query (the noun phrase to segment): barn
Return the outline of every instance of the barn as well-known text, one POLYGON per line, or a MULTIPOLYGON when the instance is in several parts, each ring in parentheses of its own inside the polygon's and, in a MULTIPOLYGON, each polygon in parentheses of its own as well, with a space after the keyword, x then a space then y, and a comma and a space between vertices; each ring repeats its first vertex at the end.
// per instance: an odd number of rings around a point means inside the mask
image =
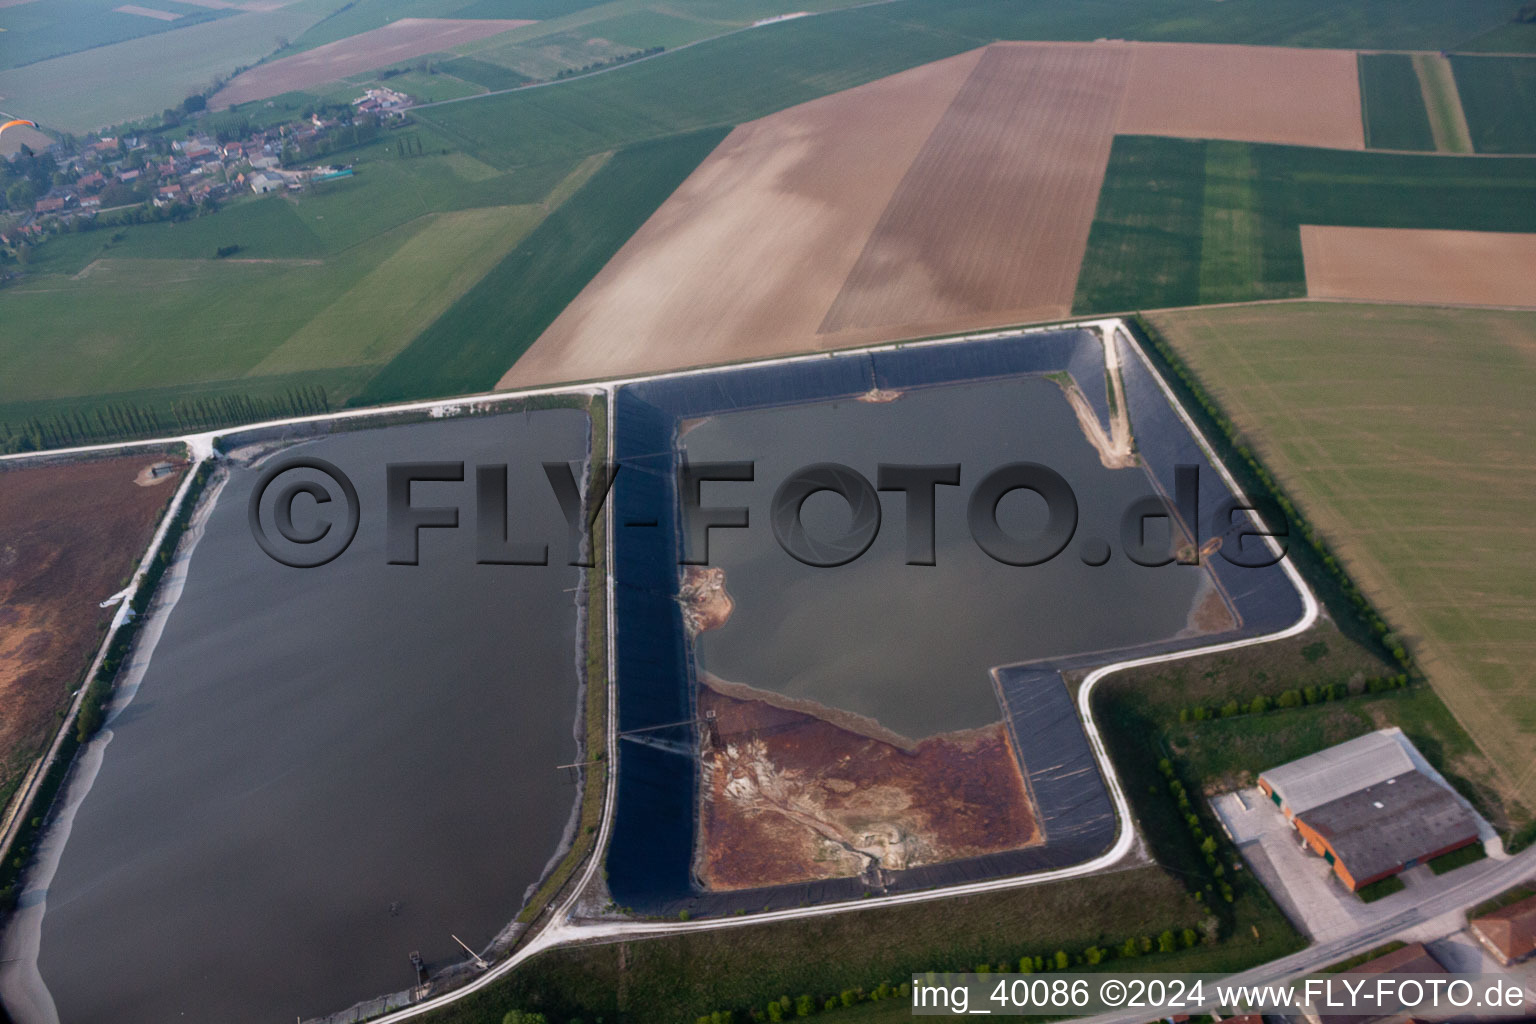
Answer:
POLYGON ((1400 730, 1389 729, 1371 733, 1266 771, 1260 777, 1260 789, 1285 813, 1309 847, 1328 862, 1338 877, 1351 891, 1479 840, 1478 820, 1464 802, 1444 784, 1419 769, 1424 762, 1400 730))

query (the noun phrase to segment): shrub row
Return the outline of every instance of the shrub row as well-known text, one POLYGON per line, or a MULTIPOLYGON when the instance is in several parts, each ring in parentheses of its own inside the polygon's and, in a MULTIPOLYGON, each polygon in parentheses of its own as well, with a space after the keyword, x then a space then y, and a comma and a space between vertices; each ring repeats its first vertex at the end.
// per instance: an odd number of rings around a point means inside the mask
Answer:
MULTIPOLYGON (((1219 706, 1198 705, 1181 708, 1179 712, 1179 722, 1187 723, 1260 714, 1278 710, 1285 710, 1345 699, 1351 695, 1348 684, 1336 683, 1287 690, 1274 698, 1262 694, 1245 701, 1234 698, 1219 706)), ((1363 685, 1363 692, 1377 693, 1408 687, 1410 680, 1406 673, 1369 679, 1363 685)))
MULTIPOLYGON (((1217 855, 1222 845, 1216 836, 1206 832, 1184 785, 1178 778, 1171 760, 1163 757, 1157 766, 1165 779, 1168 792, 1174 797, 1185 825, 1203 855, 1215 889, 1227 904, 1234 903, 1235 891, 1225 876, 1226 872, 1217 855)), ((1195 898, 1203 902, 1203 893, 1196 891, 1195 898)))

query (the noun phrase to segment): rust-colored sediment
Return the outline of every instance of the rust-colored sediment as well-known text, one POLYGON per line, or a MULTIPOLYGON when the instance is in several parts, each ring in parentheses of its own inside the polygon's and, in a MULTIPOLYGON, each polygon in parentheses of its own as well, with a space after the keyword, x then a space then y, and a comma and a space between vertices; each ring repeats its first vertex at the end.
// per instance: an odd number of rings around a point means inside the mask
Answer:
POLYGON ((179 464, 152 486, 141 486, 150 466, 173 459, 143 454, 88 461, 0 468, 0 786, 26 771, 32 758, 58 726, 57 713, 66 706, 116 609, 99 607, 101 602, 123 587, 186 468, 179 464))
POLYGON ((704 775, 696 871, 706 888, 728 890, 862 875, 873 879, 878 869, 895 870, 1028 846, 1043 839, 1009 735, 1003 724, 929 738, 909 749, 844 729, 818 717, 758 700, 740 699, 700 686, 700 711, 714 717, 700 758, 704 775))
POLYGON ((734 608, 734 602, 725 588, 725 571, 721 568, 692 566, 687 568, 679 596, 683 605, 685 625, 690 636, 725 626, 734 608))

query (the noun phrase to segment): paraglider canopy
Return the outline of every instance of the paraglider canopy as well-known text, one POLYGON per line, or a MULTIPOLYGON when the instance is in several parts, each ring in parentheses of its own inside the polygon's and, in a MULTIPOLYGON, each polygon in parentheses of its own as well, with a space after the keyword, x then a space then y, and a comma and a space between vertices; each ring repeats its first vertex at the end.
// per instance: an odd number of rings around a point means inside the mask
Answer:
POLYGON ((29 126, 37 130, 38 126, 34 121, 23 119, 13 119, 0 125, 0 134, 10 128, 17 126, 29 126))

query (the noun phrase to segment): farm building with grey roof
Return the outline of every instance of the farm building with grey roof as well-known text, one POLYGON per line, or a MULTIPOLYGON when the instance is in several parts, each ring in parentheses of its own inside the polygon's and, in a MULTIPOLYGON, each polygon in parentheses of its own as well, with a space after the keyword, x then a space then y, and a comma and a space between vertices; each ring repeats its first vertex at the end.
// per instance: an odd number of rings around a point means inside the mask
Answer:
POLYGON ((1309 846, 1328 861, 1337 875, 1351 891, 1478 840, 1480 823, 1454 791, 1420 771, 1405 737, 1393 729, 1366 735, 1262 773, 1260 787, 1287 815, 1309 846))

